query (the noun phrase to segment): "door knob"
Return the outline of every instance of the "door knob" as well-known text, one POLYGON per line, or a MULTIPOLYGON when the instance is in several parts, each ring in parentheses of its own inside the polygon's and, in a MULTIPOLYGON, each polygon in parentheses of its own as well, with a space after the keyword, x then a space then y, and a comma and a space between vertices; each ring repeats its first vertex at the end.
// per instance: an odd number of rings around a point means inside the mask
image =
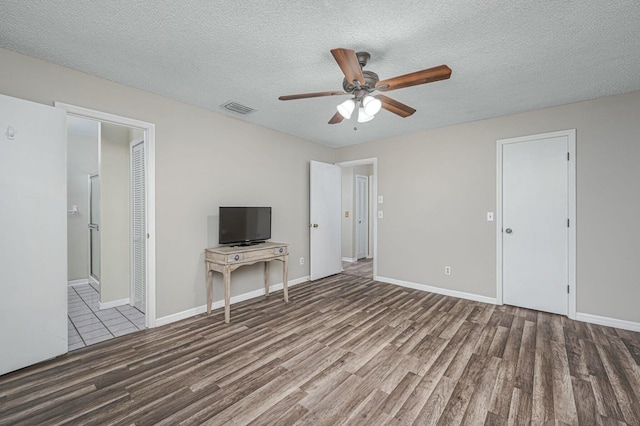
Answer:
POLYGON ((319 225, 317 224, 313 224, 314 229, 315 228, 318 228, 319 225))
POLYGON ((505 232, 509 234, 511 234, 513 232, 511 228, 506 228, 505 232))

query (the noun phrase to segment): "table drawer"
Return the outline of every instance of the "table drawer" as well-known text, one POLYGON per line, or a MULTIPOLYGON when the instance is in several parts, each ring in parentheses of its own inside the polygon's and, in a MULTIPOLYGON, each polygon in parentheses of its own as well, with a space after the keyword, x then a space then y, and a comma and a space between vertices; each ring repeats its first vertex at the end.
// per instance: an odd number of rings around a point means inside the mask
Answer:
POLYGON ((239 262, 243 260, 244 260, 244 253, 235 253, 227 255, 227 262, 230 263, 239 262))
POLYGON ((273 249, 273 254, 276 255, 282 255, 287 254, 287 247, 277 247, 273 249))

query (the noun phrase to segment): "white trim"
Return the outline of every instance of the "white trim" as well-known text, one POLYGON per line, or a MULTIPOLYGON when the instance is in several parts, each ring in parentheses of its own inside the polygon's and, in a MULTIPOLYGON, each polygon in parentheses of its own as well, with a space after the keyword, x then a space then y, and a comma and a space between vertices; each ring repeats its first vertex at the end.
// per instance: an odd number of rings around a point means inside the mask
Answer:
POLYGON ((496 140, 497 154, 496 166, 497 170, 496 201, 496 277, 496 301, 498 305, 503 305, 503 266, 502 261, 503 257, 502 234, 502 205, 503 201, 502 196, 502 146, 508 143, 512 143, 566 136, 569 155, 567 175, 568 187, 568 214, 571 225, 568 230, 568 272, 567 280, 570 290, 568 297, 568 318, 576 319, 577 295, 576 266, 576 190, 576 129, 567 130, 527 136, 496 140))
POLYGON ((94 276, 91 276, 87 279, 89 280, 89 284, 93 283, 94 284, 98 286, 100 286, 100 282, 93 277, 94 276))
MULTIPOLYGON (((88 185, 87 190, 88 194, 87 199, 87 213, 86 217, 87 227, 91 222, 92 211, 91 206, 92 188, 91 181, 92 177, 98 177, 98 181, 100 181, 100 174, 96 172, 87 175, 87 183, 88 185)), ((99 276, 98 279, 92 274, 92 257, 91 234, 91 229, 88 227, 87 240, 87 252, 88 256, 87 259, 88 263, 87 267, 87 271, 89 275, 89 279, 93 282, 97 284, 99 283, 99 276)), ((100 170, 101 164, 101 123, 97 122, 98 135, 97 139, 98 161, 98 170, 100 170)), ((101 267, 101 257, 98 261, 101 267)), ((101 256, 103 250, 99 250, 101 256)))
POLYGON ((577 313, 575 319, 575 320, 585 322, 606 326, 622 329, 638 332, 640 332, 640 323, 636 322, 629 321, 606 317, 583 313, 577 313))
MULTIPOLYGON (((192 317, 207 312, 207 305, 203 305, 173 314, 162 317, 156 319, 156 326, 161 326, 192 317)), ((230 298, 230 305, 265 295, 264 289, 261 289, 235 296, 230 298)), ((305 276, 300 278, 295 279, 288 282, 288 288, 309 281, 309 276, 305 276)), ((224 307, 224 300, 219 300, 212 303, 212 310, 218 309, 224 307)), ((283 283, 280 283, 269 286, 270 292, 284 289, 283 288, 283 283)))
POLYGON ((147 297, 145 318, 147 328, 152 328, 156 326, 156 240, 155 217, 156 213, 155 174, 155 124, 81 107, 59 102, 54 102, 55 107, 65 110, 67 114, 72 116, 136 128, 143 130, 144 134, 146 169, 147 174, 146 179, 147 231, 149 236, 147 240, 147 297))
POLYGON ((368 175, 369 189, 369 207, 368 205, 369 213, 369 218, 368 229, 369 235, 368 242, 367 259, 373 258, 373 245, 374 229, 373 225, 377 220, 374 216, 374 211, 377 204, 377 198, 373 195, 375 195, 374 180, 373 175, 368 175))
POLYGON ((357 261, 357 259, 356 258, 342 257, 342 261, 345 262, 353 263, 357 261))
POLYGON ((491 304, 497 304, 497 300, 495 298, 469 293, 452 290, 421 284, 384 277, 377 276, 373 279, 377 281, 400 286, 417 290, 439 294, 464 299, 491 304))
POLYGON ((119 306, 129 305, 130 300, 131 299, 127 298, 126 299, 122 299, 106 302, 99 302, 99 308, 100 310, 112 308, 119 306))
POLYGON ((84 279, 69 280, 68 282, 68 286, 71 287, 76 286, 89 284, 89 279, 87 278, 82 278, 84 279))
POLYGON ((576 130, 572 129, 567 131, 569 159, 568 164, 568 212, 570 223, 568 234, 568 284, 570 287, 570 293, 568 296, 568 317, 571 319, 576 319, 577 313, 577 238, 577 222, 576 218, 577 204, 576 179, 576 130))
MULTIPOLYGON (((156 323, 156 327, 162 326, 201 314, 206 313, 207 309, 206 305, 202 305, 197 307, 162 317, 157 318, 156 323)), ((212 304, 212 309, 221 302, 217 301, 212 304)), ((216 308, 223 306, 223 301, 221 305, 216 308)))
MULTIPOLYGON (((346 161, 335 163, 338 166, 343 167, 349 167, 372 164, 373 168, 373 176, 372 174, 373 182, 374 200, 378 200, 378 161, 376 157, 346 161)), ((373 256, 373 277, 377 276, 378 266, 378 204, 376 201, 374 204, 373 219, 373 253, 369 253, 372 258, 373 256)))

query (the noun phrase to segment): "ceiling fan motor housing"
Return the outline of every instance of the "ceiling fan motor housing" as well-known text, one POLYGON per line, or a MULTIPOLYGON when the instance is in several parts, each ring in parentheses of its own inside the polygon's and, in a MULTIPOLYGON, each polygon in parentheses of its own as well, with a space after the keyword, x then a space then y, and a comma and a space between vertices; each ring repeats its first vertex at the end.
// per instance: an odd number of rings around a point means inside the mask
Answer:
MULTIPOLYGON (((365 80, 365 84, 360 86, 361 89, 365 89, 368 92, 373 91, 377 82, 380 80, 377 74, 371 71, 363 70, 362 72, 365 80)), ((349 93, 353 93, 357 86, 350 82, 349 83, 345 77, 343 80, 343 88, 345 92, 349 93)))

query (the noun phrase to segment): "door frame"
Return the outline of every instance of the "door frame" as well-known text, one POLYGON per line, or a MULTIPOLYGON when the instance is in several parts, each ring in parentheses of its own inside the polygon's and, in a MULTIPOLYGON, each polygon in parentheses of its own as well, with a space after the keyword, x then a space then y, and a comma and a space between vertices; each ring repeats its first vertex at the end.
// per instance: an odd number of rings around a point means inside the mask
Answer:
POLYGON ((55 101, 54 106, 66 111, 67 115, 102 122, 136 128, 144 131, 144 140, 146 175, 145 183, 146 187, 146 219, 148 236, 147 241, 147 255, 146 270, 147 280, 145 324, 147 328, 154 328, 156 324, 156 261, 155 194, 155 124, 77 106, 55 101))
POLYGON ((496 271, 497 283, 496 300, 498 305, 503 305, 503 245, 502 236, 503 220, 502 216, 503 202, 503 186, 502 182, 503 174, 503 158, 502 149, 505 144, 524 142, 531 142, 542 139, 561 137, 567 137, 568 163, 567 172, 568 194, 568 207, 567 212, 569 217, 568 242, 567 282, 569 286, 568 303, 568 316, 571 320, 576 318, 577 289, 576 276, 576 173, 575 153, 576 149, 576 129, 561 131, 497 140, 497 195, 496 224, 496 271))
POLYGON ((355 214, 354 220, 355 224, 355 255, 356 261, 360 259, 358 258, 359 250, 358 251, 359 244, 359 238, 360 236, 359 227, 357 223, 358 219, 359 207, 359 198, 363 195, 359 193, 358 184, 358 178, 364 179, 366 183, 366 189, 364 192, 364 196, 366 196, 366 225, 367 230, 366 247, 364 248, 365 254, 364 258, 370 258, 369 249, 369 217, 370 213, 369 190, 369 180, 368 176, 362 175, 355 175, 356 186, 354 191, 356 195, 355 198, 354 208, 355 214))
MULTIPOLYGON (((88 273, 89 271, 88 278, 89 283, 94 282, 100 285, 100 277, 95 278, 92 273, 92 247, 91 243, 92 239, 91 235, 91 231, 89 228, 88 241, 87 239, 88 249, 88 273)), ((88 181, 88 194, 87 203, 88 221, 87 225, 91 224, 91 215, 92 211, 91 204, 91 198, 92 192, 91 179, 96 176, 99 178, 100 174, 98 172, 94 172, 89 174, 87 179, 88 181)), ((98 153, 100 153, 100 123, 98 123, 98 153)))
MULTIPOLYGON (((362 165, 367 165, 371 164, 373 167, 372 181, 369 182, 370 186, 373 186, 373 192, 374 200, 378 200, 378 189, 377 178, 378 174, 377 170, 378 166, 378 161, 376 157, 362 159, 339 162, 335 163, 337 165, 344 168, 362 165)), ((371 254, 373 257, 373 279, 377 281, 378 275, 378 224, 377 220, 378 214, 378 203, 374 201, 373 206, 373 253, 371 254)))

